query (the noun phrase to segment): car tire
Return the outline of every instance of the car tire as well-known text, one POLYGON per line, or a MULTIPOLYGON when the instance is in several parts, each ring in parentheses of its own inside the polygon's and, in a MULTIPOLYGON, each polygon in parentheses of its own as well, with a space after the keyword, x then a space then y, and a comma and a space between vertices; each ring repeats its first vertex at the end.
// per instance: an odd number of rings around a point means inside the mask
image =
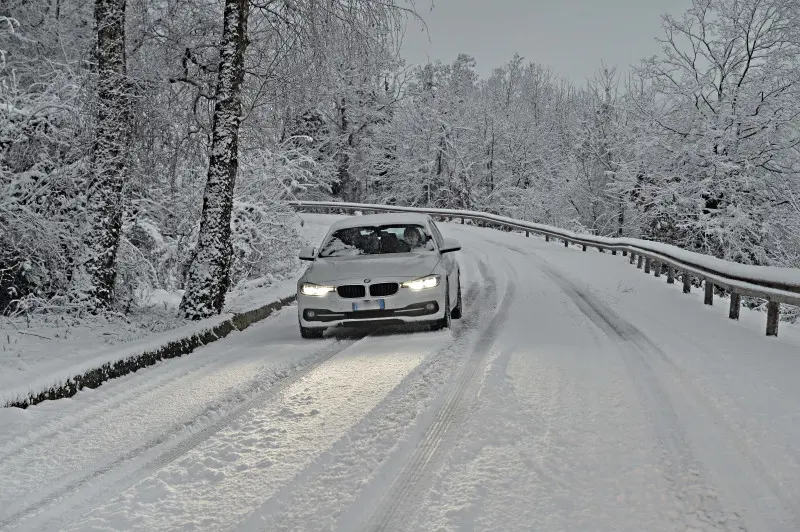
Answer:
POLYGON ((462 293, 460 281, 460 274, 459 272, 458 286, 457 301, 456 306, 452 309, 451 313, 451 318, 457 320, 462 318, 462 311, 463 307, 462 300, 462 293))
POLYGON ((445 308, 444 317, 434 322, 432 326, 432 330, 436 330, 449 329, 451 325, 451 320, 452 316, 450 304, 449 291, 449 281, 447 282, 445 293, 445 308))
POLYGON ((301 335, 302 339, 319 339, 323 337, 326 328, 310 328, 304 327, 301 325, 299 326, 301 335))

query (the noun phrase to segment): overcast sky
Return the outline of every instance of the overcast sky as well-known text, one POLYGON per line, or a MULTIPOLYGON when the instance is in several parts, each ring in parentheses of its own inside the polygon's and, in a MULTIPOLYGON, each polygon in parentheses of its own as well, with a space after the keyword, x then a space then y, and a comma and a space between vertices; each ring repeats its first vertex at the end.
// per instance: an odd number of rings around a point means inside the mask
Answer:
POLYGON ((449 63, 460 53, 467 53, 476 59, 478 72, 483 76, 510 60, 516 51, 527 60, 551 66, 556 74, 580 84, 594 73, 603 61, 610 65, 617 65, 620 73, 627 72, 628 66, 643 57, 659 53, 660 45, 653 39, 662 35, 660 14, 667 12, 679 17, 691 4, 691 0, 435 0, 431 11, 431 0, 416 0, 417 10, 429 25, 427 34, 418 21, 409 23, 402 51, 405 58, 413 64, 439 59, 449 63))

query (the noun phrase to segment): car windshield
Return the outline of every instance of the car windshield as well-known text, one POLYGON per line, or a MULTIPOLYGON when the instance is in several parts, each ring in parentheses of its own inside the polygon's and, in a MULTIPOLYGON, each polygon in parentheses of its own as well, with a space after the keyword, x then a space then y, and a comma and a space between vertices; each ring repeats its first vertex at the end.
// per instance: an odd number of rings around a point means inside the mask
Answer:
POLYGON ((422 225, 414 224, 392 224, 387 225, 346 228, 334 231, 322 246, 319 255, 321 257, 341 257, 363 255, 405 253, 419 251, 430 251, 434 249, 432 238, 422 225))

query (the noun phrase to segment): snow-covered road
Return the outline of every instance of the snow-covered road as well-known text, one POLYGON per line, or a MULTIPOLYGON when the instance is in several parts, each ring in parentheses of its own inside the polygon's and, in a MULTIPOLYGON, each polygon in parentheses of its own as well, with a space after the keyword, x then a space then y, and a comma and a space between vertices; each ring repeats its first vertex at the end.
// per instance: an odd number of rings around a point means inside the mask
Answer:
POLYGON ((517 234, 445 224, 444 232, 461 240, 466 315, 448 332, 340 335, 320 341, 300 340, 294 307, 184 358, 167 361, 66 400, 50 402, 25 410, 2 409, 0 418, 0 530, 626 530, 635 531, 715 530, 800 531, 800 333, 786 326, 777 340, 763 337, 763 316, 744 312, 740 323, 726 320, 723 305, 707 308, 675 287, 647 277, 621 257, 569 249, 517 234))

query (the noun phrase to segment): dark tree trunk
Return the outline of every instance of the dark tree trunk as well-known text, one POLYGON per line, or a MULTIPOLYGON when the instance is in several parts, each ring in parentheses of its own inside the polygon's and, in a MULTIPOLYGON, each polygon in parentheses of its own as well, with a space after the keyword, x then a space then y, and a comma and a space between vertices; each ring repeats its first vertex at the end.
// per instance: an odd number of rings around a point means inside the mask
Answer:
POLYGON ((212 143, 199 238, 194 258, 188 272, 187 287, 181 306, 186 316, 192 319, 201 319, 221 312, 230 281, 230 269, 232 260, 231 225, 234 186, 238 168, 238 137, 241 118, 241 88, 244 72, 244 55, 247 43, 248 0, 225 0, 223 31, 220 48, 220 57, 212 131, 212 143))
POLYGON ((92 148, 92 173, 88 191, 88 217, 85 236, 84 254, 72 280, 72 299, 85 305, 90 311, 95 312, 108 307, 112 300, 116 273, 116 257, 120 239, 123 209, 122 192, 129 173, 128 157, 130 141, 131 107, 129 87, 126 69, 125 18, 126 0, 96 0, 94 13, 96 22, 98 71, 97 82, 97 106, 98 110, 95 142, 92 148))
POLYGON ((333 194, 340 196, 343 201, 350 202, 358 202, 361 198, 358 192, 358 184, 355 180, 350 171, 351 160, 350 155, 355 140, 354 133, 350 131, 350 122, 348 116, 348 102, 344 96, 336 103, 339 121, 339 130, 340 140, 339 149, 336 155, 337 173, 337 182, 333 188, 333 194))

